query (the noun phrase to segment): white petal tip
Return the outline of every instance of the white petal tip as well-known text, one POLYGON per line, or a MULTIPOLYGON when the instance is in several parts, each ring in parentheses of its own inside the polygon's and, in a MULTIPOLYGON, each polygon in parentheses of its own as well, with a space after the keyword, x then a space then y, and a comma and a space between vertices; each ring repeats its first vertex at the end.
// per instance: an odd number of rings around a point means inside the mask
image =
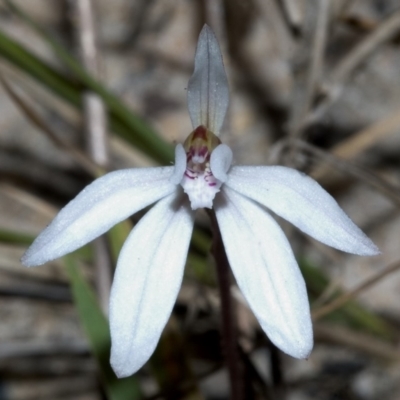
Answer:
MULTIPOLYGON (((118 344, 112 343, 111 349, 110 364, 115 374, 119 378, 125 378, 130 376, 134 374, 143 367, 143 365, 149 360, 149 356, 142 357, 139 353, 140 351, 131 351, 127 354, 128 343, 123 344, 123 343, 118 344), (124 349, 125 351, 121 353, 121 349, 124 349)), ((153 353, 151 351, 150 355, 153 353)), ((113 333, 111 330, 111 334, 113 333)))
POLYGON ((362 251, 364 252, 359 255, 370 256, 377 256, 382 254, 382 253, 376 245, 371 241, 368 247, 366 246, 365 245, 365 250, 362 251))
POLYGON ((26 267, 33 267, 41 265, 45 263, 46 262, 40 254, 30 254, 29 249, 28 250, 28 251, 24 253, 20 260, 22 265, 26 267))
POLYGON ((349 253, 361 256, 377 256, 381 254, 381 252, 377 246, 361 231, 359 236, 356 240, 346 248, 339 249, 349 253))
POLYGON ((63 250, 63 249, 59 247, 54 247, 50 241, 51 240, 48 233, 48 227, 38 236, 32 244, 26 251, 21 258, 21 262, 23 266, 30 267, 34 267, 42 265, 50 261, 54 260, 63 256, 69 252, 63 250), (51 243, 47 243, 47 245, 43 245, 43 238, 48 240, 51 243))
POLYGON ((362 256, 378 256, 382 254, 382 252, 378 249, 370 249, 370 250, 363 252, 365 253, 359 254, 362 256))
POLYGON ((305 359, 309 358, 313 348, 313 336, 312 331, 308 334, 304 334, 301 338, 295 341, 293 337, 288 339, 288 338, 285 339, 281 337, 277 340, 270 338, 273 343, 282 351, 288 355, 294 358, 299 359, 305 359))
POLYGON ((313 345, 310 346, 299 347, 294 353, 290 354, 293 357, 299 359, 307 359, 309 358, 313 348, 313 345))
POLYGON ((135 370, 130 368, 131 369, 125 368, 126 367, 120 365, 117 363, 113 363, 112 359, 110 362, 110 363, 115 374, 119 379, 125 378, 130 376, 137 372, 137 371, 139 368, 135 370))

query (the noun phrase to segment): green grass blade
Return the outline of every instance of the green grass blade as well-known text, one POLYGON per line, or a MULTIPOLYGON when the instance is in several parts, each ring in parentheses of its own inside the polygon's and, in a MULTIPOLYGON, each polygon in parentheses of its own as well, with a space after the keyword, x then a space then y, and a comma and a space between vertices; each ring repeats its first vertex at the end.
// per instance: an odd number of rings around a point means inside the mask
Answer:
POLYGON ((27 234, 0 228, 0 242, 2 243, 6 243, 20 245, 30 245, 33 241, 35 238, 35 236, 27 234))
POLYGON ((78 83, 67 78, 64 74, 57 72, 54 68, 47 64, 14 40, 0 30, 0 56, 19 68, 49 88, 55 93, 59 95, 73 105, 80 107, 81 105, 81 91, 82 87, 79 87, 78 83))
POLYGON ((159 157, 161 157, 162 161, 168 163, 173 159, 173 155, 172 148, 151 129, 142 119, 137 116, 133 115, 131 111, 110 92, 88 73, 84 67, 59 43, 28 15, 11 0, 5 0, 5 2, 15 14, 21 18, 47 42, 58 57, 73 74, 77 79, 83 83, 86 87, 100 95, 109 109, 116 117, 122 121, 137 135, 138 139, 143 141, 151 149, 155 150, 159 157))
POLYGON ((64 259, 68 275, 70 280, 73 297, 82 323, 90 343, 93 352, 99 364, 106 392, 108 396, 109 400, 134 400, 142 398, 138 382, 134 376, 122 379, 117 379, 109 363, 110 348, 111 342, 108 322, 100 309, 95 296, 92 290, 84 279, 73 256, 66 256, 64 259))
POLYGON ((172 146, 164 140, 142 119, 134 114, 115 96, 94 79, 64 50, 57 48, 57 53, 72 71, 74 75, 73 79, 60 72, 45 62, 0 30, 0 56, 19 68, 75 107, 81 108, 81 98, 84 91, 90 90, 100 94, 108 109, 111 129, 117 134, 150 157, 162 164, 169 164, 174 158, 172 146))
POLYGON ((128 219, 117 224, 113 227, 107 232, 107 236, 112 257, 115 266, 117 263, 118 257, 123 245, 132 229, 133 229, 132 224, 128 219))

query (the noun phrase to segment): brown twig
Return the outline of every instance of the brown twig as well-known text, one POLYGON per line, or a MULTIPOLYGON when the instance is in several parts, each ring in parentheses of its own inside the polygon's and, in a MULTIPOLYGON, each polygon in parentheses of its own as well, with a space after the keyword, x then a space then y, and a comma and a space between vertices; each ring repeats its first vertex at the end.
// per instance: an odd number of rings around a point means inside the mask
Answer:
POLYGON ((349 301, 356 297, 362 292, 366 290, 376 283, 390 274, 400 269, 400 262, 398 261, 386 267, 382 270, 370 277, 353 289, 343 294, 329 303, 323 306, 316 309, 312 312, 312 317, 314 321, 319 319, 328 314, 336 310, 344 305, 349 301))
POLYGON ((0 82, 11 99, 18 107, 29 121, 41 131, 46 134, 49 139, 58 147, 64 150, 73 157, 76 162, 91 175, 97 177, 102 169, 83 152, 57 135, 49 125, 45 121, 34 109, 33 107, 18 94, 0 73, 0 82))
POLYGON ((318 323, 314 325, 314 334, 315 340, 334 344, 343 345, 370 355, 391 361, 396 361, 397 363, 400 359, 400 352, 398 348, 373 337, 372 336, 357 332, 351 330, 337 325, 318 323))
MULTIPOLYGON (((84 93, 84 115, 86 136, 88 153, 98 164, 104 166, 108 164, 108 154, 106 120, 105 106, 101 98, 97 95, 91 92, 84 93)), ((82 61, 87 71, 97 78, 100 78, 100 72, 95 35, 95 21, 92 0, 76 0, 75 4, 77 16, 77 22, 78 38, 82 61)))
POLYGON ((20 283, 16 285, 13 285, 9 283, 0 285, 0 297, 12 297, 25 298, 58 302, 64 302, 68 303, 72 301, 72 299, 69 288, 63 285, 51 284, 42 284, 35 282, 31 282, 27 283, 20 283))
MULTIPOLYGON (((380 120, 361 130, 332 148, 330 154, 343 160, 349 160, 359 155, 373 146, 380 141, 392 134, 397 133, 400 126, 400 110, 396 110, 396 111, 380 120)), ((328 165, 321 165, 313 171, 313 176, 315 179, 319 179, 326 175, 329 171, 328 165)))
MULTIPOLYGON (((101 98, 97 94, 90 92, 86 92, 83 97, 85 129, 88 153, 97 164, 104 166, 108 165, 108 150, 107 127, 105 106, 101 98)), ((84 66, 93 76, 99 78, 100 73, 97 53, 95 33, 95 21, 92 0, 75 0, 75 6, 77 17, 77 28, 79 45, 84 66)), ((102 308, 107 315, 111 285, 111 269, 110 258, 106 250, 107 244, 105 237, 102 236, 94 242, 96 274, 96 284, 102 308)))
POLYGON ((396 11, 378 26, 374 31, 369 34, 346 56, 343 59, 332 72, 331 76, 324 85, 324 90, 325 100, 320 103, 317 108, 310 113, 307 119, 307 124, 313 123, 322 116, 335 101, 339 98, 346 83, 350 76, 358 66, 376 50, 379 46, 393 38, 400 31, 400 11, 396 11))
POLYGON ((204 0, 204 4, 205 18, 206 22, 213 30, 217 38, 224 54, 226 50, 226 30, 224 24, 224 15, 223 0, 204 0))
MULTIPOLYGON (((320 149, 301 140, 296 140, 295 145, 311 153, 312 155, 321 159, 325 162, 331 164, 339 171, 341 171, 360 180, 369 186, 376 189, 392 201, 395 205, 400 206, 400 201, 399 188, 391 184, 382 178, 369 171, 366 170, 349 161, 340 159, 331 154, 320 149)), ((313 172, 309 175, 316 178, 313 172)))
POLYGON ((293 30, 300 31, 303 25, 304 19, 304 11, 298 0, 282 0, 283 6, 284 12, 285 10, 285 15, 289 23, 293 30))
POLYGON ((369 149, 378 142, 390 135, 398 132, 400 125, 400 108, 391 113, 391 114, 363 129, 337 145, 331 150, 332 154, 343 159, 350 159, 369 149))
POLYGON ((79 339, 59 340, 47 340, 9 340, 3 340, 0 346, 0 359, 5 359, 25 357, 29 357, 48 356, 56 354, 58 355, 62 354, 71 355, 84 355, 89 353, 89 347, 87 341, 79 339))
POLYGON ((267 24, 267 27, 269 27, 274 38, 273 43, 275 52, 277 52, 282 60, 287 60, 291 57, 291 52, 294 46, 292 36, 285 21, 280 8, 276 0, 257 0, 256 4, 267 24))
POLYGON ((128 49, 135 48, 141 35, 145 31, 147 20, 147 16, 155 2, 155 0, 139 0, 130 3, 131 10, 127 11, 131 14, 129 18, 131 28, 123 40, 119 43, 115 43, 112 47, 117 50, 119 49, 125 51, 128 49))
POLYGON ((331 5, 331 0, 319 0, 315 5, 312 1, 309 6, 314 6, 318 8, 315 30, 312 32, 313 40, 311 55, 310 66, 308 71, 306 87, 304 93, 304 98, 300 101, 293 104, 301 109, 295 111, 293 115, 295 119, 290 135, 293 141, 298 138, 303 130, 305 125, 306 118, 311 109, 317 88, 320 81, 323 68, 324 55, 325 51, 331 5))
POLYGON ((354 5, 355 4, 357 0, 348 0, 346 1, 338 4, 337 14, 341 17, 345 16, 354 5))

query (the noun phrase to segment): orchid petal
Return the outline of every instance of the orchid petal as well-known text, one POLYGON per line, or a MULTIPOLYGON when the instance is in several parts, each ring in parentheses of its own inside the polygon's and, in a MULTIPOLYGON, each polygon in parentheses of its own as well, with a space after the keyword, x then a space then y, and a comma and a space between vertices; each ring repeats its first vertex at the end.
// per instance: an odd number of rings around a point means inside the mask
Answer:
POLYGON ((379 250, 372 242, 348 217, 333 198, 315 181, 304 174, 290 168, 279 166, 261 167, 241 166, 232 168, 226 185, 240 193, 264 205, 281 217, 287 220, 304 232, 323 243, 343 251, 360 255, 374 255, 379 254, 379 250))
POLYGON ((188 86, 188 106, 193 128, 203 125, 215 134, 219 134, 224 121, 228 106, 229 100, 229 90, 228 83, 218 42, 212 30, 205 24, 200 34, 196 51, 194 72, 189 81, 188 86))
POLYGON ((175 149, 175 162, 174 171, 170 178, 170 182, 177 185, 181 182, 186 169, 187 164, 187 160, 186 153, 183 146, 180 144, 178 144, 175 149))
POLYGON ((62 209, 51 223, 37 238, 21 259, 22 263, 27 266, 36 266, 57 258, 75 250, 107 231, 114 225, 138 211, 171 193, 176 189, 176 186, 168 181, 173 171, 173 167, 161 167, 159 168, 148 168, 128 169, 112 172, 96 180, 88 186, 74 199, 62 209))
POLYGON ((309 305, 305 284, 287 239, 279 226, 271 216, 257 204, 234 191, 224 187, 222 196, 217 198, 215 204, 216 214, 227 256, 238 285, 258 320, 262 328, 273 343, 284 352, 296 358, 307 358, 312 349, 313 343, 313 336, 309 305))
POLYGON ((228 179, 227 173, 231 165, 233 156, 231 149, 225 144, 220 144, 212 151, 210 159, 210 165, 211 171, 214 177, 218 179, 219 181, 224 182, 228 179))
POLYGON ((153 352, 174 305, 181 283, 194 221, 194 217, 188 206, 187 202, 173 194, 157 203, 140 221, 129 236, 122 249, 118 262, 111 293, 110 304, 110 325, 112 342, 111 357, 111 364, 118 377, 123 377, 133 374, 147 361, 153 352))

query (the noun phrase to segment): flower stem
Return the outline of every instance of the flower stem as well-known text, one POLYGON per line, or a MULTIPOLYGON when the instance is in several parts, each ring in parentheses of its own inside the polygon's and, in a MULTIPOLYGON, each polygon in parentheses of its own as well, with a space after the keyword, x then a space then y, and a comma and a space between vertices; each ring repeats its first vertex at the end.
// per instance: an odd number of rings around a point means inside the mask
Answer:
POLYGON ((244 400, 244 389, 243 370, 238 347, 237 336, 237 328, 235 322, 235 318, 234 303, 230 292, 231 282, 230 268, 218 224, 216 218, 215 213, 211 211, 209 214, 212 222, 213 236, 212 252, 216 262, 216 266, 221 303, 222 325, 222 337, 224 350, 229 372, 231 395, 231 400, 244 400))

